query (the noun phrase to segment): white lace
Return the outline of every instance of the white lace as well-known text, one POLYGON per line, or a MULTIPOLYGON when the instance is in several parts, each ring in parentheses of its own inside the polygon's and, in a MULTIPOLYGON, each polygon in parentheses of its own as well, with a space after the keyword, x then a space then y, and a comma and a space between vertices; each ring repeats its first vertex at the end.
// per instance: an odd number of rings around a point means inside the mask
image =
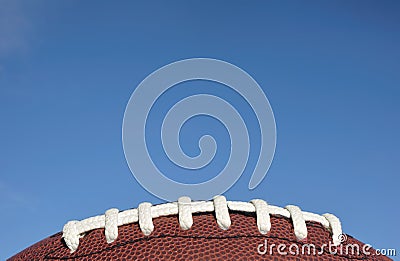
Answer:
POLYGON ((120 212, 115 208, 107 210, 104 215, 97 216, 88 218, 81 221, 70 221, 63 227, 63 237, 66 244, 72 253, 77 250, 79 244, 79 240, 86 232, 100 228, 105 228, 105 238, 108 243, 112 243, 118 236, 118 226, 134 223, 138 221, 140 228, 144 235, 148 236, 153 232, 154 228, 152 219, 163 216, 178 215, 181 229, 185 230, 190 229, 193 224, 192 213, 215 212, 216 220, 219 227, 225 230, 229 229, 231 222, 229 211, 252 212, 256 212, 257 226, 261 234, 267 234, 271 228, 270 215, 278 215, 292 219, 294 230, 294 234, 299 241, 307 239, 307 232, 306 221, 312 221, 320 223, 332 232, 332 238, 334 245, 339 245, 342 232, 341 224, 338 218, 331 214, 320 215, 303 211, 297 206, 290 205, 283 208, 266 204, 265 200, 257 199, 251 200, 249 203, 236 201, 227 201, 224 196, 215 196, 212 201, 193 201, 188 197, 182 197, 176 202, 152 206, 152 204, 147 202, 139 204, 138 209, 132 209, 120 212))

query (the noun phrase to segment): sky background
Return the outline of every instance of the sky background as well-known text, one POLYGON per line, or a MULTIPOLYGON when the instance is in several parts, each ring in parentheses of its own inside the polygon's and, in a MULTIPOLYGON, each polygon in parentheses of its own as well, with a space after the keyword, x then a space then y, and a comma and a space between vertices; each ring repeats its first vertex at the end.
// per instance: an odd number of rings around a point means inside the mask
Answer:
MULTIPOLYGON (((260 84, 267 96, 274 112, 277 126, 277 144, 275 157, 267 176, 255 190, 249 191, 247 187, 252 171, 247 171, 225 195, 228 199, 246 201, 255 198, 262 198, 275 205, 297 204, 304 210, 317 213, 331 212, 340 217, 345 232, 377 248, 396 248, 400 252, 398 219, 399 215, 400 95, 400 1, 284 1, 215 3, 211 1, 182 1, 139 3, 124 1, 114 4, 98 1, 42 1, 28 2, 0 0, 0 260, 8 257, 42 239, 59 231, 68 220, 81 219, 100 214, 113 206, 122 210, 138 206, 139 202, 148 201, 154 204, 163 202, 143 189, 134 178, 127 165, 122 146, 122 123, 125 107, 136 86, 150 73, 162 66, 184 58, 206 57, 220 59, 234 64, 245 70, 260 84)), ((225 163, 229 136, 219 122, 202 117, 182 128, 182 147, 190 155, 196 155, 199 132, 214 133, 221 151, 215 159, 215 170, 225 163)), ((166 98, 177 99, 186 89, 181 87, 166 98)), ((162 153, 154 152, 156 160, 166 165, 162 153)), ((153 117, 163 118, 163 108, 153 112, 153 117)), ((199 85, 194 87, 212 90, 212 85, 199 85)), ((202 180, 202 176, 195 174, 193 181, 202 180)), ((158 131, 153 129, 151 134, 157 137, 158 131)), ((168 175, 180 174, 171 170, 168 175)))

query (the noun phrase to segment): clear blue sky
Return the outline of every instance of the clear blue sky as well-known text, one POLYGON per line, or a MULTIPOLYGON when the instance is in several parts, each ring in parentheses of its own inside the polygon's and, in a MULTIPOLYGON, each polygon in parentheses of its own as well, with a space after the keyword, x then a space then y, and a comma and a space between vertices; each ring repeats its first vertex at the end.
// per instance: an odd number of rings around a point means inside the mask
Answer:
MULTIPOLYGON (((124 157, 121 139, 122 120, 126 104, 135 88, 147 75, 163 65, 185 58, 208 57, 228 61, 244 69, 256 79, 267 95, 275 114, 278 138, 275 157, 268 175, 254 191, 246 190, 251 173, 245 173, 236 185, 225 194, 229 199, 246 201, 255 198, 262 198, 275 205, 297 204, 305 210, 318 213, 332 212, 341 218, 345 232, 379 248, 396 248, 400 252, 398 219, 399 215, 400 95, 400 3, 396 1, 285 1, 217 3, 210 1, 139 3, 125 1, 116 4, 94 1, 49 1, 25 2, 0 0, 0 205, 1 209, 0 260, 60 230, 66 221, 101 214, 109 208, 129 209, 144 201, 163 202, 141 188, 131 174, 124 157)), ((190 153, 195 147, 192 143, 181 145, 190 153)), ((223 136, 224 131, 216 125, 217 135, 223 136)))

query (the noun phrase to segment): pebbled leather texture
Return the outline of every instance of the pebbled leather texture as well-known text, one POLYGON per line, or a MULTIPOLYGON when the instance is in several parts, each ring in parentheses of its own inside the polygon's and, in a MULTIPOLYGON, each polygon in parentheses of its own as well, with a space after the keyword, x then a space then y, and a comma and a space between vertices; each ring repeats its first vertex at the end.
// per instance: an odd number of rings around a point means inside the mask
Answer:
POLYGON ((290 219, 279 216, 271 215, 271 230, 267 235, 263 235, 257 230, 255 214, 230 211, 232 225, 227 231, 219 228, 213 213, 193 214, 193 227, 186 231, 180 228, 177 215, 152 219, 155 229, 151 235, 145 236, 141 231, 137 223, 122 226, 118 227, 119 233, 118 237, 113 243, 107 244, 104 234, 104 229, 97 229, 89 232, 81 239, 78 250, 71 254, 62 238, 62 233, 58 233, 35 244, 12 257, 8 260, 102 260, 273 260, 277 261, 286 260, 392 260, 388 257, 373 255, 374 251, 369 249, 371 255, 365 255, 362 251, 364 244, 349 235, 343 245, 356 244, 360 250, 359 254, 344 250, 340 254, 340 249, 333 248, 337 253, 330 253, 328 246, 321 248, 324 244, 328 244, 332 240, 330 232, 319 223, 307 222, 308 236, 305 243, 297 241, 293 230, 293 226, 290 219), (302 247, 306 244, 315 244, 317 254, 307 254, 306 250, 302 256, 302 247), (257 249, 261 244, 260 251, 265 250, 266 241, 267 245, 266 254, 260 254, 257 249), (278 253, 278 244, 283 244, 287 246, 278 253), (299 254, 292 255, 289 251, 295 252, 299 249, 299 254))

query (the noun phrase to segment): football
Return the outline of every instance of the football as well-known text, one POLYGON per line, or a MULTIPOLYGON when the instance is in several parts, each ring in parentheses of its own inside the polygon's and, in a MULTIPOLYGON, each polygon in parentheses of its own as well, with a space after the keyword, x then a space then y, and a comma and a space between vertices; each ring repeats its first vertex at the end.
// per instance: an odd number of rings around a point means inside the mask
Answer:
POLYGON ((229 201, 223 196, 216 196, 210 201, 193 201, 188 197, 180 197, 177 202, 154 205, 146 202, 139 204, 138 208, 121 211, 115 208, 106 211, 104 215, 95 216, 79 221, 68 221, 62 231, 35 244, 9 259, 13 260, 391 260, 369 246, 343 233, 339 219, 330 213, 321 215, 303 211, 298 206, 290 205, 283 208, 271 205, 263 200, 257 199, 249 202, 229 201))

